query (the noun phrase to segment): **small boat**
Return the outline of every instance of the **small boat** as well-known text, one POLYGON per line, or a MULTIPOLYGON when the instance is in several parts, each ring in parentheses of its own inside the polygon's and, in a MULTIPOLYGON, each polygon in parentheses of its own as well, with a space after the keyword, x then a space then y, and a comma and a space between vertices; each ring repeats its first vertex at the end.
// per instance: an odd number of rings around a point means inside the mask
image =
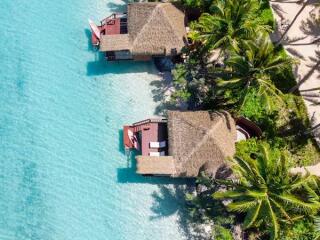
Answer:
POLYGON ((89 20, 89 24, 92 31, 98 40, 100 40, 100 31, 98 27, 93 21, 89 19, 88 22, 89 20))
POLYGON ((135 149, 139 150, 140 148, 138 140, 134 133, 129 129, 128 129, 127 133, 130 141, 133 145, 135 149))

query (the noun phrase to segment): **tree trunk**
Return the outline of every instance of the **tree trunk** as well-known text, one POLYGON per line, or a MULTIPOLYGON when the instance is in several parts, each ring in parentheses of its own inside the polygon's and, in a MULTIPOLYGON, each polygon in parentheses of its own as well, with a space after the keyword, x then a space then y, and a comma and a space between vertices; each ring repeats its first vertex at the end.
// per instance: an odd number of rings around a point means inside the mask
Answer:
POLYGON ((298 13, 297 13, 292 21, 285 31, 282 35, 280 39, 278 40, 276 45, 279 46, 282 42, 282 41, 295 22, 299 16, 303 11, 309 3, 310 0, 306 0, 306 3, 305 1, 302 7, 301 7, 298 13))
POLYGON ((289 93, 292 93, 299 89, 300 86, 309 79, 309 78, 314 72, 314 71, 318 69, 320 65, 320 61, 318 61, 310 70, 296 85, 289 90, 289 93))

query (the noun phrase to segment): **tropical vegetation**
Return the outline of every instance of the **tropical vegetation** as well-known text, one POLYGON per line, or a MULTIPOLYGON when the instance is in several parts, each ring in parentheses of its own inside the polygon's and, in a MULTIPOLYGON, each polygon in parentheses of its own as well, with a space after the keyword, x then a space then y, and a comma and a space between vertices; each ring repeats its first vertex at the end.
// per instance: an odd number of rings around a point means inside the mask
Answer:
POLYGON ((212 3, 209 7, 209 12, 203 13, 198 21, 194 22, 190 25, 192 30, 188 36, 194 41, 201 42, 202 46, 203 46, 202 51, 209 51, 213 49, 220 48, 224 50, 229 49, 230 47, 237 51, 240 51, 240 42, 247 39, 252 39, 256 32, 271 32, 271 27, 260 18, 258 17, 261 12, 260 5, 258 0, 240 0, 236 1, 230 0, 226 0, 222 1, 212 1, 212 3))
POLYGON ((290 174, 289 169, 295 166, 306 166, 319 160, 320 154, 311 134, 310 124, 303 100, 299 93, 289 91, 297 85, 291 68, 299 61, 288 56, 279 42, 272 42, 269 35, 275 28, 274 18, 267 0, 181 0, 187 11, 199 16, 190 23, 189 41, 190 45, 184 49, 185 61, 179 64, 173 70, 175 92, 171 101, 175 104, 188 103, 189 109, 229 110, 234 116, 245 116, 258 124, 263 131, 262 139, 254 139, 237 143, 237 154, 231 161, 234 178, 221 181, 202 175, 197 179, 198 186, 202 186, 207 190, 199 191, 197 195, 187 195, 188 207, 195 221, 213 221, 215 225, 213 233, 215 239, 232 239, 232 232, 236 226, 240 225, 248 239, 316 239, 320 237, 320 228, 318 212, 320 206, 318 180, 310 175, 303 176, 290 174))
POLYGON ((213 194, 213 198, 218 199, 232 199, 233 201, 227 205, 227 210, 245 214, 243 225, 245 229, 254 227, 259 228, 262 226, 261 234, 265 231, 270 235, 270 239, 279 239, 280 225, 285 224, 292 224, 294 221, 316 214, 320 207, 318 192, 318 180, 313 176, 309 176, 293 175, 289 173, 288 158, 285 153, 280 153, 280 151, 271 151, 267 144, 260 144, 258 152, 253 154, 240 157, 234 156, 232 170, 238 180, 231 180, 217 181, 218 183, 227 187, 228 191, 218 191, 213 194))

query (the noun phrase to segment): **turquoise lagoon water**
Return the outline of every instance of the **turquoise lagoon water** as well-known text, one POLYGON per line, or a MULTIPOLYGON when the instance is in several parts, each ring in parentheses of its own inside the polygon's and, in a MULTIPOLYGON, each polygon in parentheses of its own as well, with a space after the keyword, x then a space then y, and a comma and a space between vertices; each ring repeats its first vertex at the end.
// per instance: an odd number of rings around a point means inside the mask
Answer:
POLYGON ((38 0, 1 0, 0 15, 0 185, 0 240, 95 240, 182 239, 186 237, 181 228, 178 208, 182 200, 171 193, 173 181, 140 177, 134 174, 134 167, 121 148, 121 128, 123 124, 143 119, 154 114, 156 104, 153 100, 152 82, 159 80, 152 63, 120 63, 108 64, 99 60, 97 54, 92 51, 89 43, 87 17, 97 21, 115 11, 120 11, 122 2, 112 2, 104 0, 68 0, 60 1, 38 0))

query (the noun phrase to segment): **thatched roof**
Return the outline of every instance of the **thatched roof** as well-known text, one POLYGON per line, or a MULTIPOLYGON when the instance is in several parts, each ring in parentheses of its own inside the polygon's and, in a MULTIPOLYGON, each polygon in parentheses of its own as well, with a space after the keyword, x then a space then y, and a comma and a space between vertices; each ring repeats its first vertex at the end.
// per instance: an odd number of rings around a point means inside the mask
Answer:
POLYGON ((171 175, 176 173, 175 168, 174 159, 170 156, 153 157, 149 156, 138 156, 136 157, 137 161, 137 173, 142 174, 148 174, 167 175, 171 175))
POLYGON ((231 157, 235 154, 236 128, 234 120, 228 112, 217 112, 211 113, 207 111, 186 112, 174 111, 168 111, 168 134, 169 154, 172 158, 169 164, 164 161, 160 161, 166 157, 148 157, 144 161, 145 157, 137 157, 138 163, 138 173, 149 174, 159 174, 159 172, 164 172, 162 168, 166 169, 167 175, 174 177, 197 177, 200 171, 204 171, 210 175, 215 176, 218 169, 226 165, 226 158, 231 157))
POLYGON ((152 2, 148 3, 129 3, 127 12, 128 20, 128 31, 129 41, 124 44, 123 49, 120 49, 111 45, 118 44, 115 40, 107 44, 101 41, 102 51, 113 51, 110 49, 125 50, 131 50, 133 55, 172 55, 172 52, 180 53, 182 48, 185 44, 184 39, 186 35, 185 24, 184 20, 185 18, 184 14, 171 3, 158 3, 152 2))
POLYGON ((129 35, 127 34, 116 34, 114 35, 101 35, 100 46, 100 51, 114 51, 127 50, 131 50, 131 44, 129 40, 129 35))
POLYGON ((176 161, 176 168, 179 175, 188 177, 197 176, 202 170, 211 175, 215 175, 216 171, 226 163, 226 157, 232 157, 235 153, 236 130, 234 121, 228 112, 217 112, 211 113, 207 111, 188 112, 168 111, 169 155, 173 156, 176 161))

